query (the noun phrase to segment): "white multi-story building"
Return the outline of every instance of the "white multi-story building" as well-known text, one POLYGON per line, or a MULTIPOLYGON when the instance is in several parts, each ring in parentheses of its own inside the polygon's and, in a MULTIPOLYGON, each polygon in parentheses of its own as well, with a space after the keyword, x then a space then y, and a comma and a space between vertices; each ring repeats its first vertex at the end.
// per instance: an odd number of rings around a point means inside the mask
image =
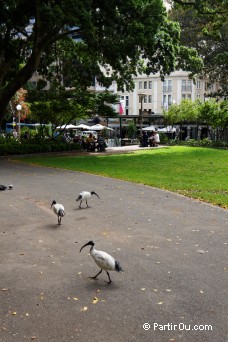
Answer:
POLYGON ((163 111, 168 109, 173 103, 179 104, 182 99, 190 99, 193 101, 199 99, 204 102, 209 92, 218 90, 218 84, 209 85, 209 84, 207 79, 197 79, 195 83, 189 77, 187 72, 181 71, 176 71, 167 76, 163 83, 158 75, 152 75, 148 76, 144 75, 139 75, 134 78, 135 88, 133 92, 120 92, 116 91, 122 102, 122 108, 124 108, 124 115, 139 115, 141 108, 141 104, 139 98, 139 94, 144 94, 143 107, 143 113, 149 115, 162 115, 163 111))

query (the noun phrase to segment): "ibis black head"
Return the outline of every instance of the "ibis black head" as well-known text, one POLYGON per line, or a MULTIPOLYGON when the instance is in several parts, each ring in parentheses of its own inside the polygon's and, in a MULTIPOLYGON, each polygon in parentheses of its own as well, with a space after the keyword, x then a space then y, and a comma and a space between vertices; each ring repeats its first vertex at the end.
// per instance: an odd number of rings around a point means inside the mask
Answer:
POLYGON ((82 246, 80 250, 81 253, 81 250, 85 247, 89 245, 94 246, 95 245, 93 241, 89 241, 89 242, 82 246))
POLYGON ((96 195, 99 199, 101 198, 97 195, 99 194, 97 194, 93 191, 92 190, 91 195, 96 195))
POLYGON ((54 199, 51 205, 51 207, 56 204, 56 201, 54 199))
POLYGON ((79 195, 77 199, 75 200, 78 201, 82 199, 82 195, 79 195))

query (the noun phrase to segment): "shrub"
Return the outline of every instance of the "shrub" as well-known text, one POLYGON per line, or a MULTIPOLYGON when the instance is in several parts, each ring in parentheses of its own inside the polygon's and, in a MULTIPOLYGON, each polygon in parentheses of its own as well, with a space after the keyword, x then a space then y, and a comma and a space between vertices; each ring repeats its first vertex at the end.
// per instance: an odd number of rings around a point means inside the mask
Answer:
POLYGON ((169 146, 180 145, 178 146, 182 146, 201 147, 219 147, 228 148, 228 143, 227 143, 223 141, 214 141, 207 138, 200 140, 190 139, 186 141, 182 140, 177 141, 173 140, 169 140, 166 144, 169 146))
POLYGON ((5 155, 16 155, 32 153, 54 152, 65 151, 81 150, 81 146, 79 144, 75 143, 67 143, 56 141, 43 140, 39 141, 36 140, 24 141, 23 140, 20 142, 14 139, 4 139, 3 142, 1 138, 0 145, 0 155, 4 156, 5 155))

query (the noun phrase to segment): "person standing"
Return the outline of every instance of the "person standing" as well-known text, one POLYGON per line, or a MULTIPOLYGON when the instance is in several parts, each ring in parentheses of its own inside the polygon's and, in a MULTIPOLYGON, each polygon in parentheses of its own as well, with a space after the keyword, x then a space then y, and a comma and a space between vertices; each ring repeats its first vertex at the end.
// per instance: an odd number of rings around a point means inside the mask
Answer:
POLYGON ((97 144, 97 150, 100 151, 105 151, 105 146, 106 148, 105 144, 105 140, 103 136, 102 136, 100 132, 98 133, 97 144))
POLYGON ((17 131, 14 129, 13 132, 13 136, 16 140, 18 136, 18 135, 17 131))
POLYGON ((160 142, 160 138, 158 133, 159 132, 155 131, 154 139, 155 145, 156 148, 160 142))
POLYGON ((146 131, 143 131, 142 142, 142 147, 148 147, 148 139, 149 139, 148 135, 146 131))

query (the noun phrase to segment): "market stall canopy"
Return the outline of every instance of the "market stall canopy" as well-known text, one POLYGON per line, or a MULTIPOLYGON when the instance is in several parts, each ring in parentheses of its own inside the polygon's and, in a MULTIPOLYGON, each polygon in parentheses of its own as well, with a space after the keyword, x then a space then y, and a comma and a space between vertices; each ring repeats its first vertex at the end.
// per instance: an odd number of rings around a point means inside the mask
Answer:
POLYGON ((91 129, 89 130, 94 130, 97 131, 95 130, 99 131, 105 129, 110 130, 114 130, 112 128, 104 126, 100 124, 98 124, 88 127, 91 129))
POLYGON ((172 133, 176 132, 176 128, 172 126, 166 126, 168 127, 161 128, 160 127, 157 131, 161 133, 172 133))
POLYGON ((143 131, 156 131, 156 130, 155 126, 152 125, 147 127, 142 128, 143 131))
POLYGON ((64 125, 56 127, 56 129, 61 129, 64 130, 62 129, 68 130, 73 129, 77 129, 77 126, 70 124, 68 125, 64 125))
POLYGON ((76 125, 75 128, 78 129, 86 130, 92 128, 90 126, 83 124, 78 124, 80 125, 76 125))

